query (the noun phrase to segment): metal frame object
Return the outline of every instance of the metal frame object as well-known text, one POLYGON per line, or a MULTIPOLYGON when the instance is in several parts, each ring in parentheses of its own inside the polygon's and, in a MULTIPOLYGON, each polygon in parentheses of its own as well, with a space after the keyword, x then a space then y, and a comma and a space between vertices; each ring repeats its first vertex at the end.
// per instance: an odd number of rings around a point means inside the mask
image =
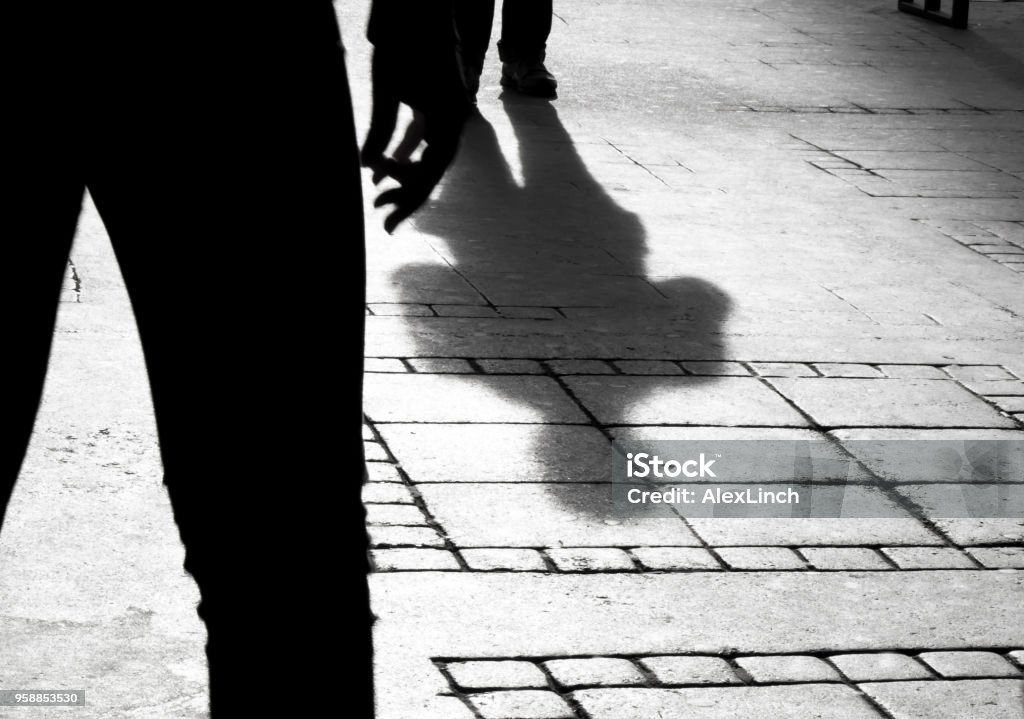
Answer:
POLYGON ((898 10, 921 16, 957 28, 966 28, 968 20, 969 0, 945 0, 951 2, 952 8, 950 12, 942 12, 941 7, 943 0, 898 0, 898 10))

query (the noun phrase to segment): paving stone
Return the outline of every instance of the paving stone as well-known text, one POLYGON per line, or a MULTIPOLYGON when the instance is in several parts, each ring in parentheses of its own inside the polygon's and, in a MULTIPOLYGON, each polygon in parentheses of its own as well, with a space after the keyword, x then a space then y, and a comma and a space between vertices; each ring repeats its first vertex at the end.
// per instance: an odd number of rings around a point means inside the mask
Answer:
POLYGON ((833 547, 825 547, 823 548, 803 548, 799 551, 815 569, 824 570, 888 570, 893 568, 873 549, 850 547, 841 548, 833 547))
POLYGON ((742 684, 743 682, 736 674, 732 667, 723 658, 706 656, 656 656, 642 659, 638 662, 652 673, 661 684, 668 685, 722 684, 742 684))
POLYGON ((467 374, 475 372, 467 360, 458 358, 411 358, 408 361, 415 371, 421 373, 440 373, 444 374, 448 373, 467 374))
POLYGON ((945 547, 886 547, 880 550, 902 569, 952 569, 961 568, 968 569, 975 568, 974 563, 958 549, 945 547))
POLYGON ((413 505, 381 504, 366 504, 367 524, 415 526, 427 524, 425 517, 419 508, 413 505))
POLYGON ((1005 658, 993 652, 979 651, 941 651, 920 653, 919 658, 924 661, 943 677, 950 678, 995 677, 1020 677, 1020 671, 1009 663, 1005 658))
POLYGON ((623 550, 614 548, 554 548, 547 551, 548 556, 561 571, 608 571, 635 570, 635 566, 631 559, 623 550))
POLYGON ((909 679, 925 679, 933 676, 928 670, 910 656, 896 653, 859 653, 834 655, 829 658, 852 682, 909 679))
POLYGON ((750 372, 745 366, 737 362, 721 361, 685 361, 681 363, 683 368, 688 372, 694 375, 705 376, 749 376, 750 372))
POLYGON ((364 459, 367 461, 390 461, 390 458, 386 450, 377 442, 370 441, 368 442, 364 442, 364 459))
POLYGON ((1024 382, 1017 380, 982 380, 980 381, 971 381, 963 382, 964 386, 977 394, 987 396, 1024 396, 1024 382))
POLYGON ((850 687, 834 684, 809 684, 809 685, 660 689, 652 688, 586 689, 571 694, 591 719, 636 719, 640 717, 684 717, 688 719, 762 719, 810 719, 878 719, 878 714, 850 687))
POLYGON ((1024 547, 1019 546, 1006 547, 977 547, 966 550, 985 566, 993 569, 1004 568, 1024 569, 1024 547))
POLYGON ((611 444, 597 428, 585 426, 522 424, 461 425, 381 424, 381 434, 413 482, 609 482, 611 469, 611 444))
POLYGON ((969 366, 953 365, 945 367, 945 371, 956 379, 963 381, 971 381, 975 382, 980 381, 1005 380, 1017 379, 1002 367, 994 366, 969 366))
POLYGON ((563 319, 563 315, 554 308, 544 307, 523 307, 501 306, 497 308, 500 314, 508 318, 527 319, 539 319, 552 320, 563 319))
POLYGON ((576 658, 552 660, 544 662, 545 667, 559 686, 565 688, 605 686, 641 685, 645 683, 645 678, 635 665, 627 659, 615 658, 576 658))
POLYGON ((476 362, 485 373, 494 374, 545 374, 545 369, 540 363, 534 360, 520 359, 481 359, 476 362))
POLYGON ((492 571, 496 570, 517 571, 547 571, 547 565, 539 551, 533 549, 495 548, 482 548, 478 549, 465 549, 460 552, 470 569, 477 571, 492 571))
POLYGON ((372 429, 369 425, 365 424, 362 427, 362 439, 366 441, 372 440, 376 439, 372 429))
MULTIPOLYGON (((940 326, 940 322, 930 315, 916 312, 884 311, 868 310, 863 313, 873 321, 881 325, 891 327, 903 327, 924 326, 929 327, 940 326)), ((923 375, 928 379, 951 379, 939 370, 938 371, 941 376, 930 376, 924 372, 897 373, 887 376, 898 377, 919 377, 923 375)))
POLYGON ((484 318, 499 317, 498 312, 492 307, 484 305, 458 305, 434 304, 432 307, 437 315, 443 317, 461 317, 484 318))
POLYGON ((987 399, 997 405, 1002 410, 1006 412, 1015 413, 1024 412, 1024 396, 1018 396, 1016 397, 988 397, 987 399))
POLYGON ((362 492, 363 501, 367 503, 404 504, 410 504, 414 503, 414 499, 408 487, 401 484, 391 483, 368 483, 363 487, 362 492))
POLYGON ((528 690, 516 690, 473 694, 471 700, 483 719, 575 719, 575 714, 560 696, 550 691, 528 690))
POLYGON ((884 377, 883 373, 879 370, 869 365, 859 364, 829 363, 815 363, 813 366, 820 374, 826 377, 842 377, 869 378, 884 377))
POLYGON ((894 682, 861 684, 860 688, 889 712, 894 719, 948 719, 952 717, 976 719, 1024 719, 1024 695, 1021 682, 1016 680, 962 680, 956 681, 912 682, 894 682))
POLYGON ((683 374, 683 370, 673 362, 660 360, 619 360, 614 362, 615 366, 625 375, 679 375, 683 374))
POLYGON ((723 568, 712 554, 703 548, 687 547, 641 547, 632 550, 633 555, 648 569, 657 570, 681 571, 692 570, 719 570, 723 568))
POLYGON ((1024 541, 1024 520, 1020 520, 1004 518, 980 519, 954 518, 936 520, 935 525, 951 538, 953 542, 959 546, 967 546, 997 543, 1020 542, 1024 541))
POLYGON ((364 359, 364 371, 374 373, 404 373, 409 371, 401 360, 392 358, 373 358, 369 357, 364 359))
POLYGON ((796 378, 769 379, 779 391, 792 400, 821 425, 832 427, 1013 427, 1013 422, 955 383, 921 380, 825 378, 812 379, 796 378))
POLYGON ((792 550, 782 547, 721 547, 716 550, 722 559, 734 569, 747 570, 780 570, 807 569, 806 564, 792 550))
POLYGON ((841 681, 839 674, 823 660, 812 656, 798 655, 777 655, 773 656, 739 657, 736 661, 757 683, 820 682, 841 681))
POLYGON ((699 541, 681 520, 669 518, 630 518, 616 519, 607 485, 561 484, 428 484, 418 486, 429 509, 458 547, 558 547, 699 546, 699 541))
POLYGON ((1009 656, 1022 668, 1024 668, 1024 650, 1016 650, 1009 652, 1009 656))
POLYGON ((614 370, 609 363, 599 360, 548 360, 547 365, 554 373, 562 375, 571 375, 614 374, 614 370))
POLYGON ((532 662, 512 660, 469 661, 448 663, 446 667, 458 687, 467 690, 494 689, 546 689, 548 685, 547 678, 538 666, 532 662))
POLYGON ((368 528, 370 538, 372 546, 404 546, 444 548, 444 540, 433 528, 418 526, 413 527, 407 526, 390 526, 376 525, 368 528))
MULTIPOLYGON (((724 441, 777 440, 818 442, 824 451, 828 440, 827 433, 805 428, 775 427, 729 427, 677 426, 629 426, 610 428, 609 432, 614 441, 676 441, 680 440, 717 442, 724 441)), ((844 457, 845 453, 838 449, 831 456, 844 457)))
MULTIPOLYGON (((850 574, 809 572, 741 573, 712 572, 657 574, 502 574, 467 572, 383 572, 370 576, 375 612, 381 619, 375 628, 376 652, 385 661, 383 678, 394 692, 417 679, 418 666, 440 679, 428 657, 475 657, 559 656, 571 651, 596 656, 677 654, 695 650, 713 654, 739 646, 748 652, 801 653, 813 647, 845 647, 857 652, 880 646, 948 647, 953 646, 1024 646, 1024 628, 1017 621, 1024 588, 1018 576, 996 572, 933 571, 850 574), (438 611, 438 607, 460 608, 456 611, 438 611)), ((415 696, 435 696, 439 681, 432 679, 423 685, 415 696)), ((631 717, 657 716, 657 712, 636 711, 631 717)), ((726 710, 713 717, 733 717, 726 710)), ((664 716, 688 716, 669 711, 664 716)))
POLYGON ((410 570, 453 571, 460 571, 460 566, 451 552, 443 550, 430 548, 388 548, 384 549, 374 549, 370 551, 375 568, 379 571, 410 570))
POLYGON ((433 313, 429 306, 422 304, 375 303, 372 303, 368 305, 374 315, 383 316, 433 316, 433 313))
POLYGON ((818 373, 812 369, 809 365, 803 363, 785 362, 751 362, 750 365, 758 375, 766 377, 817 377, 818 373))
POLYGON ((458 697, 446 696, 436 696, 434 702, 438 717, 443 717, 443 719, 477 719, 471 709, 464 704, 458 697))
POLYGON ((770 518, 761 519, 747 518, 694 518, 687 521, 695 532, 712 546, 763 546, 782 545, 786 546, 889 545, 944 545, 945 541, 938 535, 932 532, 916 519, 879 519, 845 518, 834 519, 770 518))
POLYGON ((367 477, 367 481, 372 482, 384 482, 401 483, 403 480, 398 471, 397 465, 389 462, 366 462, 367 477))
POLYGON ((539 421, 586 423, 586 418, 556 383, 548 377, 486 376, 409 374, 388 376, 371 374, 365 378, 365 412, 375 422, 479 422, 488 423, 519 422, 530 423, 539 421))
POLYGON ((806 426, 806 421, 781 398, 754 378, 722 377, 711 380, 695 377, 616 377, 567 377, 565 381, 584 405, 604 424, 656 425, 661 424, 686 425, 728 425, 806 426))

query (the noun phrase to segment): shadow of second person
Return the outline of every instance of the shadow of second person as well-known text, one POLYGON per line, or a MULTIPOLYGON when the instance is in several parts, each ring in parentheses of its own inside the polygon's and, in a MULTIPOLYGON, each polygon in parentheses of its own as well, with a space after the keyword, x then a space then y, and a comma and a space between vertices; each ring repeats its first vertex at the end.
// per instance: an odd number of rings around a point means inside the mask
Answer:
MULTIPOLYGON (((450 377, 452 383, 475 383, 472 403, 503 408, 490 416, 486 411, 446 426, 396 425, 381 430, 414 482, 439 483, 425 489, 424 497, 459 545, 461 539, 480 546, 607 546, 607 539, 586 536, 585 527, 613 516, 607 502, 611 460, 609 432, 619 425, 644 425, 664 388, 684 389, 683 397, 713 391, 714 374, 686 375, 678 360, 722 361, 728 353, 722 330, 732 302, 715 284, 696 276, 665 277, 647 266, 648 238, 640 216, 620 206, 583 162, 581 151, 550 104, 517 97, 503 101, 508 122, 494 125, 477 115, 468 122, 458 156, 437 200, 414 223, 443 262, 402 264, 389 278, 405 303, 424 303, 424 288, 446 286, 432 305, 439 316, 403 320, 417 358, 470 358, 480 372, 493 377, 450 377), (448 526, 447 502, 474 490, 469 483, 488 483, 487 492, 508 493, 507 504, 524 513, 524 522, 494 522, 479 516, 479 533, 448 526), (467 449, 479 458, 448 473, 443 455, 448 451, 464 457, 467 449), (579 531, 569 531, 559 518, 580 519, 579 531), (501 149, 514 143, 518 152, 507 158, 501 149)), ((607 158, 609 173, 630 169, 606 142, 583 143, 583 153, 600 163, 607 158)), ((704 423, 700 417, 686 418, 686 399, 672 411, 682 424, 704 423)))

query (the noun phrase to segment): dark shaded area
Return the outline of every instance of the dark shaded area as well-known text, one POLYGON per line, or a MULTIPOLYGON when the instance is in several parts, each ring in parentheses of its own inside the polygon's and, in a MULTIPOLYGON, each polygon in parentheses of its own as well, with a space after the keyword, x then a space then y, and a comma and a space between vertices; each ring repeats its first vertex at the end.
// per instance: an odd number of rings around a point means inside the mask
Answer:
MULTIPOLYGON (((537 333, 545 342, 540 356, 525 348, 519 356, 558 359, 582 357, 624 358, 637 357, 635 346, 647 336, 671 335, 670 346, 661 356, 680 358, 723 357, 728 353, 721 332, 732 302, 719 287, 698 277, 679 277, 652 283, 646 277, 647 235, 638 216, 619 206, 588 170, 552 104, 506 93, 502 98, 517 140, 524 184, 518 185, 491 124, 480 115, 469 119, 460 151, 437 202, 417 220, 417 227, 444 240, 437 250, 493 306, 561 307, 569 318, 521 323, 513 319, 463 319, 435 331, 416 333, 418 356, 459 356, 472 336, 486 333, 494 339, 491 357, 517 356, 501 349, 507 335, 537 333), (573 297, 580 287, 591 297, 603 297, 597 306, 573 297)), ((409 293, 410 302, 417 288, 438 282, 437 264, 403 266, 392 279, 409 293)), ((608 508, 595 506, 572 488, 553 484, 548 489, 575 513, 608 516, 608 508)), ((534 455, 560 451, 558 445, 538 443, 534 455)), ((538 424, 559 421, 544 415, 545 407, 536 406, 538 424)), ((564 457, 539 457, 544 466, 558 466, 564 457)), ((692 385, 714 382, 714 377, 686 377, 692 385)), ((681 242, 685 242, 686 229, 680 229, 681 242)), ((507 400, 521 402, 515 395, 507 400)))
POLYGON ((4 45, 9 67, 20 67, 10 85, 4 205, 6 271, 2 287, 9 362, 4 381, 5 436, 0 471, 0 508, 5 508, 24 455, 44 379, 61 281, 85 189, 91 193, 110 235, 131 298, 144 348, 158 424, 165 479, 186 551, 186 567, 199 584, 207 633, 213 717, 259 717, 280 704, 295 716, 321 715, 325 690, 344 676, 346 716, 372 716, 372 680, 366 541, 361 501, 361 342, 363 318, 363 231, 357 151, 342 50, 331 3, 241 8, 206 5, 200 13, 174 6, 82 4, 13 9, 16 43, 4 45))

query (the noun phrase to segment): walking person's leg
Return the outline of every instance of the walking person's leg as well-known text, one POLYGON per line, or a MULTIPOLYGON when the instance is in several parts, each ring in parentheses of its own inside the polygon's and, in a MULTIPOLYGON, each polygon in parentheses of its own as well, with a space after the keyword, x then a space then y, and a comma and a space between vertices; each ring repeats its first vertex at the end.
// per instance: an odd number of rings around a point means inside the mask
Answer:
POLYGON ((4 240, 2 246, 5 274, 0 286, 0 305, 4 312, 5 368, 2 388, 5 436, 0 444, 0 527, 29 442, 45 378, 61 287, 85 187, 77 151, 80 138, 73 112, 77 104, 72 92, 75 68, 69 67, 63 52, 71 36, 70 25, 54 18, 53 10, 30 3, 13 7, 7 19, 19 31, 1 47, 6 59, 33 72, 14 72, 5 85, 5 116, 4 181, 0 191, 4 240))
POLYGON ((459 50, 462 63, 463 78, 471 101, 475 102, 485 58, 490 41, 495 7, 494 0, 454 0, 455 23, 459 38, 459 50))
POLYGON ((71 167, 56 167, 40 159, 46 152, 35 146, 29 154, 16 148, 5 157, 6 170, 18 183, 3 189, 4 222, 7 239, 3 246, 4 263, 9 270, 0 286, 0 304, 5 308, 4 341, 7 347, 3 386, 5 436, 0 454, 0 531, 3 526, 6 509, 28 445, 45 378, 60 292, 82 199, 84 187, 71 167))
POLYGON ((547 40, 551 32, 553 9, 552 0, 503 0, 502 11, 502 33, 498 45, 500 58, 503 62, 502 85, 527 94, 545 97, 554 97, 558 83, 545 66, 547 40))
POLYGON ((362 209, 355 137, 342 53, 330 4, 274 13, 210 11, 197 30, 184 18, 172 19, 160 36, 188 38, 189 56, 164 57, 140 47, 138 60, 151 67, 152 87, 129 87, 111 70, 102 98, 125 111, 98 128, 89 186, 111 236, 133 304, 149 370, 167 487, 186 552, 186 565, 201 591, 200 613, 207 626, 212 718, 274 714, 317 715, 337 703, 341 688, 348 717, 371 717, 373 700, 367 549, 362 504, 361 380, 364 276, 362 209))

